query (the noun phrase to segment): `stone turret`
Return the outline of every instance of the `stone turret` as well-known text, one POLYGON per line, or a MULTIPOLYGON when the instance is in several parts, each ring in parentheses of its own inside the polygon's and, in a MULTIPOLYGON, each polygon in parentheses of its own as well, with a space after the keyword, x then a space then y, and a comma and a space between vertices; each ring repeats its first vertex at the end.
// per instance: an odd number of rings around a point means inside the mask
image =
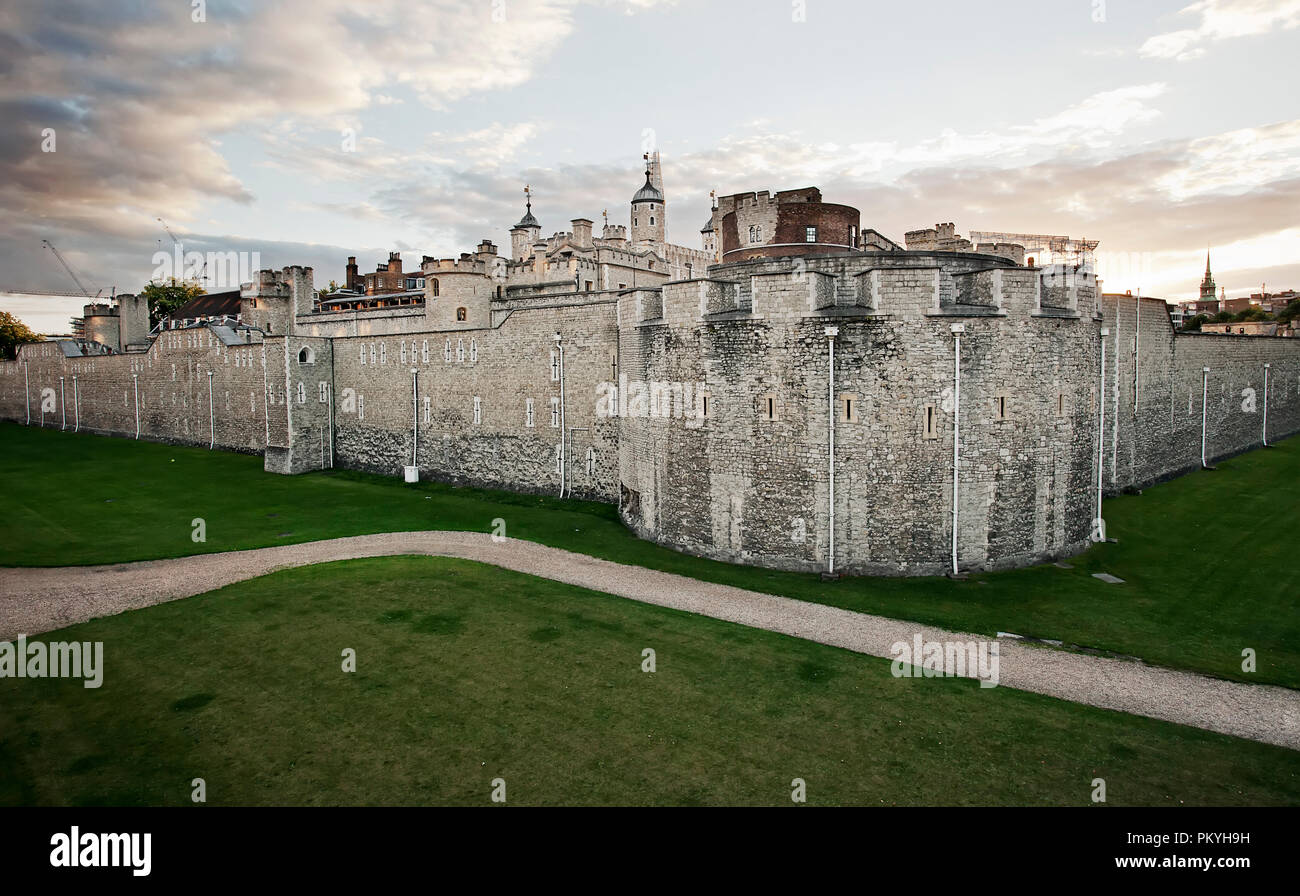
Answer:
POLYGON ((655 183, 651 163, 648 158, 644 184, 634 195, 631 202, 631 240, 634 247, 643 247, 661 245, 665 242, 665 221, 666 213, 664 193, 655 183))
POLYGON ((147 299, 143 296, 128 294, 118 296, 118 312, 121 347, 124 352, 134 349, 146 350, 149 344, 150 323, 147 299))
POLYGON ((527 197, 525 216, 510 230, 511 240, 511 259, 517 261, 522 261, 527 259, 531 253, 533 245, 538 241, 541 231, 540 223, 531 210, 531 190, 526 186, 525 191, 527 197))

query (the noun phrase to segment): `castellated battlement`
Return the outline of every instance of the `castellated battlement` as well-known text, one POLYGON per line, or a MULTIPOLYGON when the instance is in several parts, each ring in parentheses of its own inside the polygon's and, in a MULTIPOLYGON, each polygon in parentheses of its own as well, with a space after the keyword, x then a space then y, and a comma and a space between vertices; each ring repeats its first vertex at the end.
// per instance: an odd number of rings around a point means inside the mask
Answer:
MULTIPOLYGON (((1073 554, 1087 545, 1095 480, 1095 387, 1100 319, 1044 292, 1040 271, 1016 266, 1001 257, 941 252, 879 253, 753 259, 710 267, 709 276, 626 292, 619 297, 620 371, 632 383, 690 385, 703 416, 630 415, 619 420, 621 512, 626 523, 641 535, 676 548, 734 562, 806 569, 822 568, 829 549, 827 394, 833 395, 837 475, 835 503, 837 568, 883 574, 939 573, 950 564, 952 451, 954 324, 962 327, 962 490, 958 512, 958 547, 963 567, 996 568, 1073 554), (834 383, 827 340, 835 341, 834 383)), ((1095 280, 1080 272, 1073 285, 1091 313, 1095 280)))
MULTIPOLYGON (((1050 276, 1038 270, 1014 266, 1001 257, 928 253, 861 253, 851 255, 762 259, 713 267, 708 278, 664 283, 661 302, 640 301, 642 306, 660 308, 658 316, 675 321, 702 321, 716 315, 749 315, 763 320, 833 314, 878 314, 900 319, 930 316, 1017 316, 1040 315, 1064 318, 1096 315, 1096 280, 1088 271, 1077 271, 1050 276)), ((641 315, 630 319, 641 321, 652 319, 641 315)))
MULTIPOLYGON (((0 363, 0 420, 263 453, 267 470, 289 473, 337 467, 397 475, 412 464, 424 479, 607 501, 634 532, 657 543, 716 559, 779 568, 905 575, 948 572, 955 557, 962 570, 1019 566, 1068 556, 1090 544, 1101 470, 1106 493, 1158 480, 1259 444, 1266 413, 1270 440, 1300 431, 1300 340, 1180 334, 1160 300, 1101 295, 1086 257, 1096 243, 1053 239, 1028 253, 1043 267, 1019 265, 1015 233, 977 233, 978 252, 948 223, 908 234, 908 249, 859 226, 858 210, 822 202, 818 189, 722 196, 710 222, 716 253, 658 243, 630 249, 620 224, 589 238, 589 219, 573 219, 571 231, 544 242, 530 199, 504 258, 489 239, 456 258, 423 258, 424 303, 315 312, 310 267, 260 271, 241 291, 241 326, 188 327, 150 337, 143 298, 120 297, 122 338, 141 352, 83 357, 58 342, 21 346, 16 361, 0 363), (65 401, 59 379, 74 375, 78 390, 65 401)), ((91 308, 87 332, 114 319, 91 308)))

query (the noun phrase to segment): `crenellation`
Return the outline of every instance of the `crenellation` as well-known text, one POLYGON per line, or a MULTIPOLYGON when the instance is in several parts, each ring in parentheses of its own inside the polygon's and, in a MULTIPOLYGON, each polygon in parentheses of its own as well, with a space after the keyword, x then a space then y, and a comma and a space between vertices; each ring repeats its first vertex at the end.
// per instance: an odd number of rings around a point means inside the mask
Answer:
MULTIPOLYGON (((1098 484, 1110 494, 1192 470, 1213 461, 1262 443, 1266 402, 1270 440, 1300 431, 1300 344, 1291 339, 1176 333, 1163 301, 1101 294, 1089 263, 1061 256, 1014 259, 1014 241, 981 236, 973 252, 951 224, 908 234, 908 248, 857 231, 857 210, 823 203, 817 188, 720 197, 709 225, 721 253, 742 226, 843 228, 843 246, 821 238, 796 251, 776 228, 720 263, 710 250, 671 246, 656 236, 665 209, 661 182, 648 174, 631 229, 606 223, 599 238, 585 217, 544 241, 529 197, 506 258, 489 239, 456 258, 422 257, 417 290, 316 301, 311 268, 260 271, 241 291, 239 320, 185 323, 149 336, 143 301, 116 318, 125 352, 57 342, 22 346, 15 361, 0 363, 0 419, 263 454, 266 469, 286 474, 343 467, 400 476, 412 466, 423 479, 614 502, 628 527, 657 543, 717 559, 780 568, 908 575, 951 572, 954 535, 960 569, 1003 568, 1069 556, 1095 538, 1098 484), (960 484, 954 531, 953 474, 960 484)), ((109 333, 108 316, 91 309, 87 331, 109 333)), ((1052 237, 1043 245, 1066 252, 1074 241, 1052 237)))

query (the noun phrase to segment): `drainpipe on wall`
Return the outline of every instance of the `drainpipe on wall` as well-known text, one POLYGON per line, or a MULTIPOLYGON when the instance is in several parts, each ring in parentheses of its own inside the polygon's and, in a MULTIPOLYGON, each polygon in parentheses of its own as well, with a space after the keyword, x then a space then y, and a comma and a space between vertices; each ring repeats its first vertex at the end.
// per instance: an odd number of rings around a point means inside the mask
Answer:
POLYGON ((1139 391, 1139 374, 1140 314, 1141 290, 1138 289, 1135 307, 1136 320, 1133 353, 1134 364, 1133 383, 1133 391, 1134 399, 1132 415, 1136 420, 1138 413, 1139 391))
POLYGON ((1102 518, 1103 480, 1104 458, 1105 424, 1105 377, 1106 339, 1109 334, 1108 328, 1104 327, 1100 330, 1099 398, 1098 405, 1099 416, 1098 427, 1097 479, 1096 510, 1092 530, 1095 536, 1100 537, 1103 533, 1097 528, 1102 518))
POLYGON ((66 429, 66 398, 65 377, 59 376, 60 388, 60 399, 61 421, 61 431, 66 429))
POLYGON ((959 475, 960 444, 959 436, 960 394, 960 358, 961 336, 966 331, 963 323, 951 325, 951 331, 955 337, 954 352, 953 456, 952 523, 951 566, 953 576, 958 575, 958 537, 959 475))
POLYGON ((135 439, 140 439, 140 425, 138 395, 138 374, 133 373, 133 392, 135 416, 135 439))
POLYGON ((555 336, 559 368, 560 396, 560 418, 561 440, 559 448, 560 454, 560 495, 562 499, 565 495, 567 477, 567 452, 565 442, 565 385, 564 348, 561 334, 557 332, 555 336))
POLYGON ((331 382, 326 385, 328 419, 329 427, 329 466, 332 470, 335 465, 334 461, 335 449, 335 431, 334 414, 333 391, 333 383, 331 382))
POLYGON ((291 349, 289 337, 287 334, 284 338, 284 359, 286 434, 287 459, 286 464, 288 470, 293 471, 293 451, 294 447, 293 438, 292 408, 294 399, 290 371, 290 353, 291 349))
POLYGON ((30 425, 31 416, 30 411, 30 388, 29 377, 28 362, 24 360, 25 393, 26 405, 26 424, 30 425))
POLYGON ((828 558, 828 574, 833 576, 835 569, 835 421, 835 402, 834 398, 835 378, 835 341, 838 334, 838 327, 829 326, 824 329, 828 342, 828 507, 829 533, 827 554, 828 558))
POLYGON ((264 372, 264 413, 265 437, 264 448, 269 450, 270 445, 269 422, 269 382, 268 367, 265 338, 263 339, 262 346, 262 364, 264 372))
POLYGON ((210 425, 210 451, 215 447, 215 416, 213 400, 213 380, 214 372, 210 369, 207 373, 209 384, 210 425))
POLYGON ((411 368, 412 378, 413 433, 411 461, 406 470, 405 482, 418 482, 418 426, 419 418, 418 395, 418 368, 411 368))
POLYGON ((1264 447, 1268 447, 1267 434, 1267 415, 1268 405, 1269 373, 1271 364, 1265 362, 1264 370, 1263 416, 1262 441, 1264 447))
POLYGON ((1207 413, 1208 391, 1208 374, 1211 369, 1207 366, 1203 368, 1203 387, 1202 420, 1201 461, 1203 468, 1208 468, 1207 457, 1207 413))
POLYGON ((1117 385, 1113 391, 1112 454, 1111 473, 1111 480, 1113 486, 1117 483, 1118 459, 1119 400, 1120 394, 1119 381, 1121 352, 1120 347, 1120 302, 1116 300, 1116 316, 1114 362, 1114 377, 1117 385))
POLYGON ((332 470, 335 465, 335 443, 336 439, 333 394, 333 390, 335 378, 335 344, 330 342, 330 359, 331 363, 330 378, 327 384, 327 391, 329 431, 329 465, 332 470))
POLYGON ((79 432, 79 398, 78 377, 73 375, 74 395, 74 432, 79 432))

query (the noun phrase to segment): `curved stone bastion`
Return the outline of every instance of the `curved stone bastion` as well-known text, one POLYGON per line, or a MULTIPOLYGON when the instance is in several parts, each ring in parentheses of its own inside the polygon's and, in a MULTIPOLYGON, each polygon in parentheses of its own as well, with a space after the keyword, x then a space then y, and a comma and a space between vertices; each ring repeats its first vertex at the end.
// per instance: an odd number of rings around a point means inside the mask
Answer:
POLYGON ((620 365, 625 405, 618 416, 622 519, 643 537, 690 552, 738 563, 820 570, 894 574, 941 574, 952 567, 954 420, 959 413, 957 551, 961 568, 1009 567, 1067 555, 1086 547, 1095 517, 1100 310, 1094 277, 1070 274, 1047 283, 1038 269, 1020 267, 1001 257, 955 252, 856 252, 830 255, 758 259, 712 267, 709 279, 672 283, 619 297, 620 365), (954 361, 959 336, 961 383, 958 391, 954 361), (830 487, 834 438, 834 497, 830 487))

